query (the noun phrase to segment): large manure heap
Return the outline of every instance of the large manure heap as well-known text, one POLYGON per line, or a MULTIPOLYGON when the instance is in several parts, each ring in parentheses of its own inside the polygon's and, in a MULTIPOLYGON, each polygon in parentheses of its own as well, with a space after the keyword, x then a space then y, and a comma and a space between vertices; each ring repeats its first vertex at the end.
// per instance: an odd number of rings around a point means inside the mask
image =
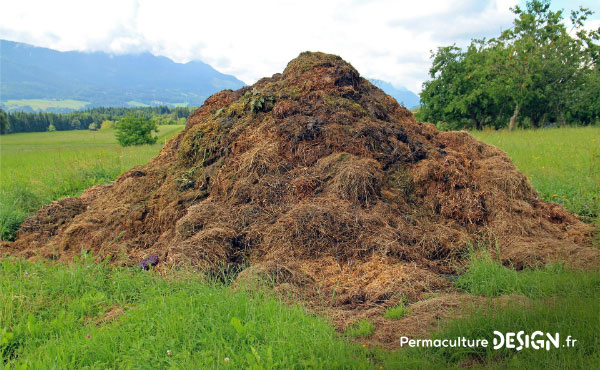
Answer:
POLYGON ((600 251, 590 247, 593 229, 557 204, 543 202, 503 151, 476 140, 466 132, 438 132, 433 125, 418 123, 409 111, 364 78, 339 56, 306 52, 290 62, 283 72, 236 91, 225 90, 214 95, 189 117, 185 130, 166 144, 161 153, 146 165, 134 168, 109 185, 92 187, 79 197, 63 199, 45 207, 22 224, 16 242, 5 244, 2 252, 20 256, 68 260, 85 249, 119 264, 135 264, 148 256, 159 256, 158 269, 190 264, 206 271, 243 270, 237 279, 263 276, 279 289, 296 292, 305 299, 324 297, 329 306, 353 310, 390 305, 402 298, 415 302, 427 291, 451 289, 449 278, 465 261, 470 248, 479 245, 492 245, 491 252, 505 264, 516 269, 558 261, 574 267, 594 266, 600 262, 600 251))

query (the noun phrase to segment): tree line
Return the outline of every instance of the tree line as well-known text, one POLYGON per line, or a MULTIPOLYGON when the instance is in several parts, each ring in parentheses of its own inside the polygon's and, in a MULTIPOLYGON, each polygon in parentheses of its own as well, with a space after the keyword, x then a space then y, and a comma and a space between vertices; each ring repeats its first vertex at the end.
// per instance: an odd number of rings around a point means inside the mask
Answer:
POLYGON ((187 117, 196 108, 192 107, 179 107, 171 108, 167 106, 158 106, 154 107, 138 107, 134 108, 114 107, 97 107, 86 110, 67 113, 48 113, 6 112, 0 108, 0 134, 31 132, 78 130, 84 130, 93 127, 108 127, 123 117, 131 115, 153 121, 158 125, 184 124, 187 117))
POLYGON ((545 0, 528 1, 524 9, 518 6, 511 8, 516 17, 511 28, 501 33, 498 37, 487 40, 475 40, 464 50, 455 45, 442 47, 432 54, 433 62, 429 72, 431 80, 424 82, 421 94, 421 104, 416 117, 422 121, 435 123, 440 129, 481 129, 486 126, 497 128, 507 127, 511 130, 515 127, 536 128, 551 124, 562 125, 573 123, 586 125, 600 122, 600 48, 598 44, 600 29, 588 30, 584 29, 584 21, 594 13, 584 8, 571 12, 569 28, 565 24, 562 10, 554 12, 550 8, 550 2, 545 0))

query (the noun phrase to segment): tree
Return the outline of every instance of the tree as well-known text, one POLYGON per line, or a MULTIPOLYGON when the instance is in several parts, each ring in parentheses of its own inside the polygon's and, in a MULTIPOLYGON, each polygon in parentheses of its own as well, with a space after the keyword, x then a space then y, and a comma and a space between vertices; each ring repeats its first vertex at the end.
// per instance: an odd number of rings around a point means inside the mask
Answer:
POLYGON ((74 130, 77 130, 81 128, 81 121, 78 119, 76 118, 72 120, 70 124, 70 128, 74 130))
POLYGON ((503 32, 497 40, 490 40, 497 50, 501 50, 497 55, 503 59, 495 61, 507 96, 512 102, 514 110, 508 126, 511 131, 522 108, 527 107, 531 124, 534 128, 539 126, 541 118, 551 113, 564 124, 564 112, 571 101, 570 96, 582 83, 583 72, 590 67, 586 39, 593 46, 594 33, 583 30, 583 22, 592 13, 583 7, 571 14, 572 29, 579 37, 571 37, 563 22, 562 11, 554 12, 550 10, 550 2, 546 0, 527 2, 525 11, 518 6, 511 10, 518 16, 514 21, 514 27, 503 32))
POLYGON ((7 113, 2 109, 0 109, 0 134, 7 134, 10 129, 7 113))
MULTIPOLYGON (((465 51, 453 46, 439 48, 433 59, 430 75, 432 80, 424 83, 421 95, 422 108, 419 117, 433 122, 443 121, 451 123, 450 127, 458 128, 470 121, 473 128, 481 129, 485 125, 504 126, 508 120, 509 130, 513 130, 519 118, 525 116, 532 128, 540 127, 548 117, 565 124, 567 116, 575 118, 575 114, 567 114, 584 108, 583 101, 589 102, 588 107, 596 106, 591 100, 598 96, 594 89, 600 57, 600 49, 596 42, 599 38, 600 29, 590 31, 583 28, 584 21, 593 13, 583 7, 571 14, 572 28, 569 32, 563 22, 562 11, 552 12, 548 0, 534 0, 527 2, 525 10, 517 6, 512 9, 516 16, 513 27, 501 33, 499 37, 488 40, 473 40, 465 51)), ((582 116, 581 110, 577 115, 582 116)))
POLYGON ((157 136, 152 136, 152 132, 158 132, 158 128, 155 122, 146 118, 140 117, 136 117, 132 115, 129 115, 124 117, 116 123, 115 127, 116 129, 116 136, 117 140, 121 146, 127 146, 149 144, 154 144, 158 140, 157 136))
POLYGON ((489 55, 491 51, 484 40, 474 40, 465 52, 456 46, 442 47, 433 56, 433 63, 429 72, 432 80, 425 82, 421 97, 422 105, 419 114, 419 119, 446 122, 454 129, 470 126, 476 129, 481 129, 486 125, 495 123, 501 113, 502 106, 498 104, 494 88, 490 87, 490 81, 493 71, 489 66, 491 59, 489 55))

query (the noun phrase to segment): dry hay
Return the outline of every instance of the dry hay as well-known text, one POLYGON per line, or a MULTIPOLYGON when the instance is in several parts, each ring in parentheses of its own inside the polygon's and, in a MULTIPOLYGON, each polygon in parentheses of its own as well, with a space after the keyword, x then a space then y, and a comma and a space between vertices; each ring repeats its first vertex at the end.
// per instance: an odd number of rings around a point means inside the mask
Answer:
POLYGON ((268 279, 281 291, 292 292, 320 307, 324 305, 340 312, 364 312, 393 304, 402 296, 415 303, 429 290, 453 291, 443 274, 455 274, 464 261, 470 245, 487 240, 498 241, 493 251, 505 264, 520 268, 558 261, 573 267, 592 267, 600 262, 600 250, 589 247, 594 229, 556 204, 544 203, 502 150, 476 140, 466 132, 439 132, 430 124, 419 124, 409 111, 364 78, 350 65, 334 55, 306 52, 290 62, 282 74, 278 74, 236 91, 226 90, 215 94, 188 118, 185 131, 173 138, 151 162, 127 172, 110 185, 89 189, 81 197, 64 199, 47 206, 24 222, 14 243, 2 244, 2 252, 28 257, 69 260, 84 248, 120 264, 132 265, 151 255, 159 256, 159 269, 188 263, 208 271, 250 266, 238 280, 260 275, 268 279))

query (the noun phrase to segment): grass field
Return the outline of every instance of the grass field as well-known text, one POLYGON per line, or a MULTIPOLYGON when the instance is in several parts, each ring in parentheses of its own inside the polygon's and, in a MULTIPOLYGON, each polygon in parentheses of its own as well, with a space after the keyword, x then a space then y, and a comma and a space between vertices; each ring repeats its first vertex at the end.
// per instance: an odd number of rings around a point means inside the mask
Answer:
POLYGON ((49 108, 64 108, 76 110, 80 110, 91 103, 89 102, 74 100, 56 100, 34 99, 20 99, 18 100, 8 100, 3 103, 7 110, 22 108, 29 106, 35 111, 43 111, 49 108))
POLYGON ((259 369, 282 368, 385 368, 438 369, 462 366, 493 368, 545 368, 592 369, 600 362, 600 319, 600 272, 570 272, 557 266, 537 270, 513 271, 490 259, 476 259, 457 284, 466 291, 491 297, 509 294, 519 294, 532 299, 525 308, 517 303, 489 309, 474 310, 465 318, 445 322, 431 337, 440 339, 462 337, 470 339, 486 339, 492 344, 493 331, 532 333, 536 331, 559 333, 563 341, 569 335, 578 340, 578 345, 571 348, 554 348, 550 351, 526 349, 520 352, 510 349, 403 348, 393 351, 359 345, 348 339, 370 335, 372 328, 365 319, 344 334, 338 333, 322 318, 307 314, 301 306, 284 305, 269 291, 232 290, 230 286, 186 271, 173 271, 166 276, 129 268, 116 268, 93 260, 85 254, 76 262, 68 265, 35 263, 11 259, 0 260, 0 364, 5 363, 10 368, 36 369, 41 368, 244 368, 259 369))
POLYGON ((0 136, 0 237, 5 240, 12 238, 19 224, 26 217, 42 206, 54 200, 64 197, 77 195, 90 186, 109 182, 133 166, 145 163, 151 158, 156 155, 167 139, 183 128, 183 126, 161 126, 158 133, 159 139, 157 144, 123 148, 117 144, 113 130, 87 131, 83 130, 71 131, 15 134, 0 136))
MULTIPOLYGON (((504 368, 558 368, 581 369, 597 368, 600 355, 600 271, 570 271, 559 265, 546 266, 536 270, 515 271, 505 267, 485 254, 476 256, 454 283, 461 290, 484 297, 519 296, 515 303, 489 309, 474 310, 466 317, 445 322, 432 334, 432 338, 485 338, 491 342, 493 331, 532 333, 537 330, 560 334, 562 341, 569 335, 579 341, 575 347, 546 350, 417 348, 404 348, 394 351, 361 346, 349 339, 368 337, 373 330, 368 321, 358 323, 347 333, 338 333, 322 318, 307 314, 301 306, 284 305, 268 290, 253 292, 232 289, 227 283, 213 281, 187 271, 171 271, 167 277, 130 268, 115 268, 83 254, 77 262, 69 265, 27 262, 13 259, 0 260, 0 363, 10 368, 281 368, 408 368, 415 369, 469 367, 504 368)), ((12 135, 2 138, 2 169, 10 172, 10 177, 1 176, 2 212, 8 212, 7 199, 20 207, 42 203, 69 193, 76 194, 89 184, 108 181, 135 164, 144 162, 158 151, 160 146, 120 149, 106 132, 99 131, 96 138, 76 136, 92 132, 71 132, 12 135)), ((587 221, 598 221, 598 182, 599 128, 569 128, 533 131, 475 133, 479 138, 505 149, 543 197, 561 202, 569 209, 585 216, 587 221)), ((172 135, 178 128, 162 128, 161 137, 172 135)), ((385 314, 403 316, 401 308, 385 314)))
POLYGON ((132 107, 149 107, 150 105, 141 102, 135 101, 128 101, 127 104, 132 107))
POLYGON ((563 204, 568 210, 581 216, 586 221, 590 222, 600 217, 600 126, 576 128, 558 128, 539 130, 518 130, 512 133, 505 131, 491 131, 472 132, 477 138, 489 144, 495 145, 506 151, 518 168, 526 175, 533 186, 545 200, 563 204))

